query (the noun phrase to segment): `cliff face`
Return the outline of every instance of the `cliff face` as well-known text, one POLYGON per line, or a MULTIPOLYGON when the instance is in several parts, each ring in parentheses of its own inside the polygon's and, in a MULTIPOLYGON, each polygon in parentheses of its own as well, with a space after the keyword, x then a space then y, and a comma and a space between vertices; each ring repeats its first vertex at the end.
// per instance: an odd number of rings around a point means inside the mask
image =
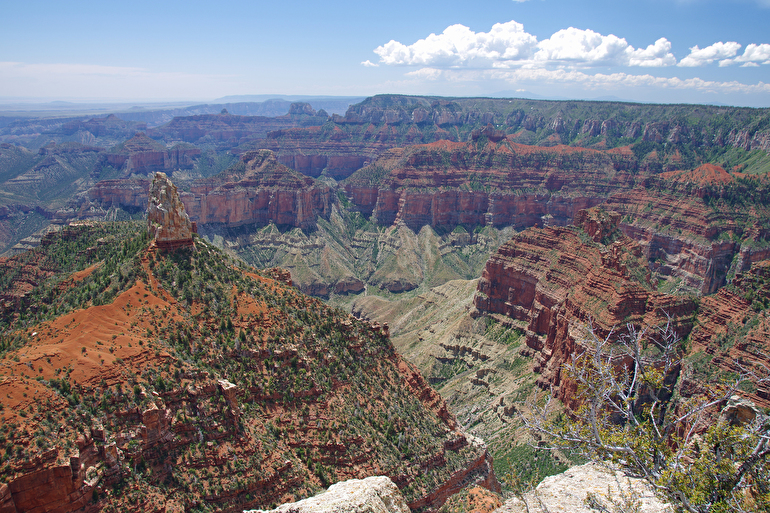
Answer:
MULTIPOLYGON (((189 192, 180 192, 180 197, 191 220, 199 225, 210 224, 221 224, 232 227, 248 224, 266 225, 270 223, 289 227, 314 228, 318 216, 325 218, 330 214, 333 196, 330 188, 279 164, 270 151, 259 151, 245 154, 236 169, 209 179, 194 180, 189 187, 189 192)), ((104 208, 114 205, 136 210, 145 208, 149 180, 134 180, 106 180, 98 182, 87 193, 87 199, 104 208)))
MULTIPOLYGON (((659 147, 696 149, 696 153, 707 154, 712 148, 733 147, 748 151, 757 150, 770 151, 770 132, 763 128, 769 113, 765 110, 728 108, 704 106, 646 106, 614 102, 578 103, 511 99, 467 98, 438 98, 390 95, 380 95, 351 106, 344 116, 335 115, 321 128, 298 128, 270 133, 265 140, 252 142, 255 147, 274 150, 282 162, 337 156, 353 155, 372 162, 391 148, 430 143, 440 140, 459 142, 469 141, 479 134, 489 138, 483 131, 489 126, 501 135, 512 137, 522 144, 551 146, 560 144, 605 149, 627 144, 631 141, 659 147)), ((649 159, 645 166, 657 172, 681 168, 682 156, 675 151, 649 159)), ((336 178, 345 177, 346 169, 340 169, 331 164, 326 170, 336 178)), ((686 166, 697 167, 700 163, 697 159, 686 166)), ((316 173, 318 168, 310 166, 306 172, 316 173)))
MULTIPOLYGON (((715 294, 701 298, 697 325, 690 335, 691 351, 683 388, 691 393, 707 388, 706 384, 715 379, 717 372, 741 373, 751 369, 762 374, 770 347, 770 323, 767 317, 767 309, 770 304, 770 260, 762 260, 751 265, 749 270, 737 274, 729 286, 721 289, 715 294)), ((757 405, 764 408, 770 407, 770 387, 766 383, 742 392, 757 405)))
POLYGON ((149 174, 155 172, 172 171, 176 169, 191 169, 195 161, 201 154, 201 150, 193 147, 177 146, 169 149, 148 137, 145 133, 139 132, 130 139, 112 149, 101 156, 94 173, 98 176, 100 169, 109 166, 119 171, 126 177, 132 174, 149 174))
POLYGON ((416 231, 423 225, 442 226, 471 225, 512 226, 518 229, 539 224, 564 225, 570 223, 576 212, 604 201, 614 191, 630 189, 634 185, 637 162, 630 152, 616 151, 607 152, 559 146, 551 148, 524 146, 502 138, 496 143, 490 141, 484 144, 442 142, 392 150, 375 163, 351 176, 344 184, 346 194, 365 216, 371 215, 381 224, 402 223, 416 231))
POLYGON ((314 227, 318 216, 327 217, 331 210, 332 194, 329 188, 278 163, 271 151, 263 150, 242 155, 243 173, 232 177, 234 181, 225 181, 226 177, 220 176, 212 179, 195 181, 189 193, 180 194, 191 219, 199 224, 225 224, 230 227, 246 224, 266 225, 272 222, 278 225, 306 228, 314 227))
POLYGON ((655 292, 640 245, 619 233, 617 227, 619 215, 598 209, 580 212, 577 220, 582 227, 530 228, 515 236, 490 258, 479 283, 474 303, 480 313, 499 314, 515 320, 526 333, 526 345, 534 351, 536 362, 535 371, 542 374, 539 383, 544 387, 553 386, 557 396, 569 405, 573 397, 572 383, 563 382, 562 365, 574 354, 584 350, 575 323, 592 323, 599 337, 605 337, 614 327, 622 330, 626 323, 656 325, 670 315, 680 336, 685 338, 692 328, 692 321, 696 306, 693 300, 655 292))

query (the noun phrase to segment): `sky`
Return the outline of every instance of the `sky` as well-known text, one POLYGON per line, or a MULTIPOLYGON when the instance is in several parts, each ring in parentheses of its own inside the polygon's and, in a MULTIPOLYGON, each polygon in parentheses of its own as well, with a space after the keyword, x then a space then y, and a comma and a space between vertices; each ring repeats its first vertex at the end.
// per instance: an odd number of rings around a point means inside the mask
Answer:
POLYGON ((451 96, 484 96, 605 99, 660 103, 705 103, 770 108, 770 0, 414 0, 309 2, 292 0, 196 1, 133 0, 129 2, 0 0, 0 100, 89 101, 209 101, 229 95, 303 95, 366 96, 385 93, 451 96))

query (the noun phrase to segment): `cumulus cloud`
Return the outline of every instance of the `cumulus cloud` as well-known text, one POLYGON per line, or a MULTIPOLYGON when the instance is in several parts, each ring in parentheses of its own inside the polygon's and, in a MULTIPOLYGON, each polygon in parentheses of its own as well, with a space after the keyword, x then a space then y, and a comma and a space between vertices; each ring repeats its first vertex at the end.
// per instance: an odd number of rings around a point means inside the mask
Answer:
POLYGON ((581 66, 610 65, 616 65, 627 59, 625 54, 630 47, 625 40, 614 35, 604 36, 591 30, 582 30, 571 27, 557 32, 548 39, 541 41, 538 45, 538 51, 535 55, 535 60, 542 62, 563 63, 581 66))
POLYGON ((571 27, 557 32, 547 39, 539 42, 535 36, 526 32, 522 24, 511 21, 506 23, 495 24, 489 32, 475 32, 461 24, 452 25, 439 34, 433 34, 410 45, 393 40, 375 49, 381 63, 389 65, 416 65, 443 68, 476 67, 481 68, 502 68, 552 66, 581 67, 612 66, 642 66, 651 67, 670 66, 677 62, 671 51, 671 43, 664 37, 643 49, 631 46, 624 38, 571 27))
POLYGON ((361 62, 362 65, 366 67, 378 67, 379 65, 375 63, 373 63, 369 60, 368 59, 365 61, 361 62))
POLYGON ((523 25, 514 21, 495 24, 489 32, 474 32, 464 25, 458 24, 447 27, 440 35, 433 34, 410 45, 405 45, 394 40, 376 48, 374 52, 381 57, 379 62, 390 65, 415 65, 449 67, 464 66, 489 66, 496 62, 525 61, 530 59, 537 43, 536 37, 524 31, 523 25))
POLYGON ((697 45, 690 48, 690 54, 679 62, 677 66, 688 67, 696 67, 711 64, 716 61, 725 61, 735 56, 742 46, 736 42, 717 42, 707 47, 700 49, 697 45))
POLYGON ((755 67, 761 64, 770 64, 770 44, 763 44, 759 45, 755 44, 749 44, 745 49, 743 55, 738 56, 733 59, 727 59, 720 61, 720 65, 740 64, 744 67, 755 67))
POLYGON ((633 66, 648 67, 656 67, 671 66, 676 64, 676 59, 671 52, 671 43, 665 38, 660 38, 654 44, 650 45, 645 49, 634 49, 630 51, 629 65, 633 66))

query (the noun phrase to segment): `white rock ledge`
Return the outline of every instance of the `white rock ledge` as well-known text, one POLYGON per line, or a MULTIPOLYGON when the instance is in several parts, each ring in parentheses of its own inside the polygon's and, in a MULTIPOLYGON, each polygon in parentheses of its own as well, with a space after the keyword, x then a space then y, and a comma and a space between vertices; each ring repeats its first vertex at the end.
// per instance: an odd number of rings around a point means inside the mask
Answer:
POLYGON ((637 506, 628 509, 642 513, 673 513, 673 508, 656 497, 650 485, 642 479, 629 478, 619 471, 612 471, 601 465, 594 463, 589 463, 584 465, 573 467, 563 473, 545 478, 534 490, 527 493, 521 498, 510 499, 493 513, 555 513, 559 512, 580 513, 597 513, 597 511, 618 511, 612 504, 625 505, 628 500, 635 502, 637 506), (594 497, 593 501, 589 500, 589 493, 594 497))
POLYGON ((248 510, 243 513, 411 513, 398 487, 386 476, 374 476, 362 480, 354 479, 334 484, 328 490, 317 495, 294 503, 284 504, 273 510, 248 510))

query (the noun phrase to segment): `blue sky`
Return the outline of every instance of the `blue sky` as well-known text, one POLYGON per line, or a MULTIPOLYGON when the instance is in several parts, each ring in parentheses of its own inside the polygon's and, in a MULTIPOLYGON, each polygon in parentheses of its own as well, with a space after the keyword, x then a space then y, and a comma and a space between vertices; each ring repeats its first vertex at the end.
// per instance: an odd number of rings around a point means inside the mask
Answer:
POLYGON ((146 0, 115 2, 0 0, 0 98, 42 98, 48 100, 211 100, 228 95, 261 94, 293 94, 363 96, 381 93, 428 94, 450 96, 526 95, 587 99, 613 97, 631 101, 707 103, 770 107, 770 0, 598 0, 587 2, 560 0, 434 0, 372 2, 230 1, 213 2, 146 0))

